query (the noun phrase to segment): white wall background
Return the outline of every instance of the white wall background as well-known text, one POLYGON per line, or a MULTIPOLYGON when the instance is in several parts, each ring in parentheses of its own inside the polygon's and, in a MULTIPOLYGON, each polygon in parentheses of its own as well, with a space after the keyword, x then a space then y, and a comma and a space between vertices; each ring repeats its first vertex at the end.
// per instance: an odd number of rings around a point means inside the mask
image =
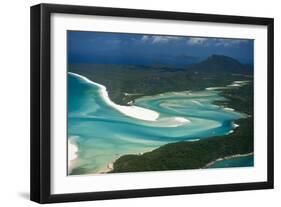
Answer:
POLYGON ((0 71, 0 92, 1 96, 0 109, 0 206, 34 206, 39 205, 28 200, 29 194, 29 94, 29 6, 42 2, 47 3, 78 4, 85 5, 118 7, 144 9, 165 10, 189 12, 227 14, 234 15, 257 16, 271 17, 275 18, 275 104, 275 153, 275 190, 246 191, 242 192, 220 193, 148 198, 126 199, 120 200, 54 204, 53 206, 117 206, 150 206, 154 205, 161 206, 204 206, 209 205, 234 207, 241 206, 265 206, 269 204, 276 207, 281 201, 281 160, 280 142, 281 129, 278 125, 281 121, 281 115, 279 105, 281 105, 280 91, 281 89, 281 73, 279 69, 281 66, 281 60, 277 58, 280 54, 281 20, 280 6, 277 0, 257 1, 234 0, 230 1, 220 0, 205 1, 201 0, 195 0, 191 1, 183 0, 118 0, 94 0, 44 1, 39 1, 35 0, 27 1, 18 0, 1 2, 1 6, 0 19, 1 23, 0 42, 0 54, 1 60, 0 71))

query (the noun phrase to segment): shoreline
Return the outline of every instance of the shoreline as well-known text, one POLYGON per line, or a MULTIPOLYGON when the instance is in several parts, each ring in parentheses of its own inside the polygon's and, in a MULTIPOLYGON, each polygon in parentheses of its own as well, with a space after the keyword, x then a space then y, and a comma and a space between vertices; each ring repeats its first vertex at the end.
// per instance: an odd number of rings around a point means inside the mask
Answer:
POLYGON ((244 154, 236 154, 228 156, 221 158, 219 158, 206 164, 202 169, 205 169, 211 166, 217 162, 219 161, 226 160, 234 158, 243 157, 249 156, 255 154, 252 152, 244 154))
POLYGON ((107 104, 112 107, 116 109, 123 114, 127 116, 142 120, 149 121, 156 121, 159 117, 159 113, 155 111, 137 106, 132 106, 134 105, 129 106, 125 106, 116 104, 110 100, 106 87, 100 84, 94 82, 89 79, 88 78, 78 74, 71 72, 67 72, 70 74, 80 78, 89 83, 99 87, 101 94, 102 97, 107 104))
POLYGON ((68 174, 70 174, 74 167, 76 160, 78 157, 78 146, 74 143, 72 142, 74 141, 70 139, 72 138, 68 138, 68 174))
POLYGON ((215 90, 219 90, 232 89, 236 87, 242 87, 246 85, 252 81, 245 80, 243 81, 234 81, 230 84, 226 86, 212 87, 208 87, 204 90, 208 90, 210 91, 215 90))
POLYGON ((174 143, 167 144, 159 148, 163 150, 154 150, 152 151, 144 157, 140 157, 132 156, 122 160, 118 160, 118 161, 114 163, 114 173, 129 172, 156 171, 167 170, 167 166, 173 166, 173 170, 190 169, 205 169, 217 161, 238 157, 246 157, 254 154, 253 148, 251 147, 251 143, 252 131, 247 130, 252 127, 252 122, 244 119, 241 119, 238 123, 240 126, 236 134, 234 136, 233 134, 222 136, 215 137, 208 139, 198 141, 199 145, 194 142, 186 142, 186 141, 174 143), (243 141, 241 147, 246 148, 250 147, 249 151, 232 148, 233 144, 235 145, 241 141, 243 141), (223 148, 229 149, 232 153, 228 155, 225 154, 223 148), (180 161, 176 163, 174 161, 175 157, 178 157, 180 161), (202 155, 202 159, 198 159, 198 154, 202 155), (161 157, 166 156, 165 162, 161 157), (171 152, 175 154, 175 156, 171 156, 171 152), (217 148, 222 149, 222 150, 217 151, 217 148), (159 162, 156 166, 155 162, 159 162), (200 145, 200 148, 195 147, 200 145), (202 154, 202 148, 207 150, 203 150, 202 154))
MULTIPOLYGON (((219 161, 226 160, 234 158, 243 157, 249 156, 255 154, 252 152, 244 154, 236 154, 228 156, 221 158, 219 158, 211 162, 207 163, 204 167, 200 168, 197 169, 209 169, 208 167, 212 166, 215 163, 219 161)), ((109 173, 114 170, 114 164, 118 158, 115 159, 115 160, 107 164, 106 169, 102 170, 96 173, 101 174, 105 174, 109 173)), ((144 153, 140 153, 141 156, 144 153)))
POLYGON ((106 174, 111 172, 114 168, 113 165, 114 167, 114 162, 117 160, 114 160, 114 161, 107 164, 106 167, 106 168, 92 174, 106 174))
POLYGON ((176 127, 190 123, 190 120, 187 119, 182 117, 176 117, 178 116, 167 118, 163 118, 159 119, 160 115, 157 111, 153 111, 153 110, 137 106, 131 105, 127 106, 123 105, 119 105, 113 102, 110 98, 107 91, 106 87, 100 84, 94 82, 89 79, 88 78, 78 74, 71 72, 67 72, 70 74, 82 79, 88 83, 92 84, 99 87, 101 95, 106 104, 117 110, 126 116, 134 118, 141 120, 148 121, 156 122, 164 124, 163 128, 164 127, 176 127), (165 122, 168 122, 169 120, 169 124, 165 124, 165 122))
MULTIPOLYGON (((127 155, 125 154, 123 155, 121 155, 117 157, 111 162, 109 162, 106 166, 106 168, 95 173, 93 174, 105 174, 109 173, 114 170, 114 164, 117 160, 123 156, 127 155)), ((136 155, 143 155, 145 153, 150 152, 156 149, 158 148, 156 148, 148 151, 144 151, 139 153, 133 154, 136 155)), ((195 141, 197 141, 196 139, 195 141)))

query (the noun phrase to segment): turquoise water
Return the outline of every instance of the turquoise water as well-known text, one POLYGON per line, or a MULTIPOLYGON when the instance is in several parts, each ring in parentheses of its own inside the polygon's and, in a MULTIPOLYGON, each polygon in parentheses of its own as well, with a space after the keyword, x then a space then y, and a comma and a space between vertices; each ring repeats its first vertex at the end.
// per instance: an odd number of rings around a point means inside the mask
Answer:
POLYGON ((125 154, 137 154, 152 150, 164 144, 186 140, 187 141, 192 141, 212 136, 223 135, 227 134, 235 128, 234 123, 235 120, 245 117, 245 114, 227 110, 223 108, 213 104, 214 101, 225 100, 225 98, 219 95, 219 91, 209 91, 207 90, 195 92, 186 91, 180 92, 171 92, 150 96, 143 97, 135 100, 134 105, 145 108, 150 109, 159 113, 159 117, 154 121, 147 121, 127 116, 108 103, 102 95, 102 91, 101 86, 92 83, 84 78, 68 73, 68 139, 78 147, 78 157, 75 162, 74 169, 81 174, 98 173, 104 171, 109 163, 111 163, 117 158, 125 154))
POLYGON ((243 167, 254 166, 254 156, 252 155, 248 155, 250 156, 236 157, 219 161, 216 162, 212 165, 208 167, 210 168, 217 168, 234 167, 243 167))

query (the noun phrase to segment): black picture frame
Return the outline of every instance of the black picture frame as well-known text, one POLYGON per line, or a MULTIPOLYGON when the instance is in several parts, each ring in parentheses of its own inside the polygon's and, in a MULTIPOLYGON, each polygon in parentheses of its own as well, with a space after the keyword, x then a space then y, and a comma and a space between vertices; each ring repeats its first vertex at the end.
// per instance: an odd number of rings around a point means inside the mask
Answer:
POLYGON ((273 98, 274 88, 273 68, 274 26, 274 20, 269 18, 221 15, 188 13, 161 11, 143 10, 112 8, 81 6, 46 4, 40 4, 31 7, 31 60, 30 58, 31 66, 31 148, 30 157, 31 161, 30 188, 30 200, 41 203, 81 201, 110 199, 127 198, 153 196, 159 196, 187 194, 249 190, 262 189, 271 189, 274 185, 274 168, 273 125, 274 117, 273 98), (267 57, 268 61, 267 66, 268 80, 267 89, 268 95, 267 100, 268 106, 267 110, 268 114, 267 127, 268 127, 267 136, 267 181, 263 182, 256 182, 229 184, 177 187, 113 191, 80 193, 68 194, 51 194, 51 179, 50 174, 51 166, 50 151, 51 147, 50 138, 51 123, 50 104, 51 97, 50 82, 51 77, 50 64, 50 36, 51 28, 50 17, 52 13, 59 13, 123 17, 145 18, 158 19, 188 21, 214 23, 226 23, 256 25, 262 25, 267 26, 268 40, 267 57))

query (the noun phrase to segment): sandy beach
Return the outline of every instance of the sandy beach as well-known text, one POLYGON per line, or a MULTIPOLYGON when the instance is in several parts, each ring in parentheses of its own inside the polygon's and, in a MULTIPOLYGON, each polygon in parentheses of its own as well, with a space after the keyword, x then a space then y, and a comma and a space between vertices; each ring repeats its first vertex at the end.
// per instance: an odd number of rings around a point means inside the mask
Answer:
POLYGON ((240 126, 239 125, 234 123, 233 125, 235 129, 236 128, 240 126))
POLYGON ((237 154, 229 156, 223 157, 224 158, 219 158, 213 161, 206 164, 203 168, 203 169, 206 168, 210 167, 212 165, 216 162, 229 159, 233 158, 242 157, 253 155, 253 152, 245 154, 237 154))
POLYGON ((187 119, 182 117, 174 117, 166 119, 158 119, 159 117, 159 113, 155 111, 141 107, 132 105, 128 106, 119 105, 111 101, 105 86, 102 85, 94 82, 85 77, 78 74, 73 73, 69 72, 69 73, 82 79, 91 84, 98 86, 100 90, 102 97, 106 103, 110 106, 114 108, 123 114, 130 117, 146 121, 151 121, 159 123, 163 124, 159 127, 177 127, 186 124, 190 123, 190 120, 187 119))
POLYGON ((231 84, 227 86, 229 87, 240 87, 248 84, 250 81, 235 81, 231 84))
POLYGON ((209 87, 205 89, 207 90, 216 90, 231 89, 237 87, 241 87, 246 85, 251 81, 233 81, 232 83, 226 86, 218 87, 209 87))
POLYGON ((225 107, 224 110, 232 111, 236 111, 232 108, 225 107))
POLYGON ((78 152, 78 148, 76 144, 70 139, 68 139, 68 173, 69 175, 74 167, 75 161, 78 156, 77 154, 78 152))
POLYGON ((152 110, 136 106, 124 106, 116 104, 109 99, 108 93, 105 86, 102 85, 94 82, 85 77, 75 73, 69 72, 69 74, 71 74, 80 78, 91 84, 98 86, 100 89, 101 94, 105 102, 110 106, 116 109, 120 112, 127 116, 142 120, 151 121, 156 121, 159 116, 159 113, 152 110))

